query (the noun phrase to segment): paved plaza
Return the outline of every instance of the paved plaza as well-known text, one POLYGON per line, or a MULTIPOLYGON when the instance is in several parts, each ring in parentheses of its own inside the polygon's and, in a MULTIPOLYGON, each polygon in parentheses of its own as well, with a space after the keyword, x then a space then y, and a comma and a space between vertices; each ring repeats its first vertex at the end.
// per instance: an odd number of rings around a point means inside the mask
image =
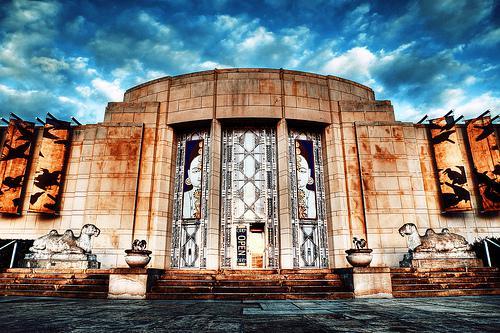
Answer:
POLYGON ((0 297, 0 326, 2 332, 196 332, 401 332, 500 332, 500 297, 472 297, 427 298, 411 299, 366 299, 323 301, 124 301, 40 298, 0 297))

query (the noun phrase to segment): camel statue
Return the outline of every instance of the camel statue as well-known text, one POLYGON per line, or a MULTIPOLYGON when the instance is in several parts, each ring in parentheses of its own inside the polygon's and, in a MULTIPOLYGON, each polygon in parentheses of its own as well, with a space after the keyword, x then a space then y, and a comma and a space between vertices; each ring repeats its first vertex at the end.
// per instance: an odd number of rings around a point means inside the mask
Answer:
POLYGON ((94 224, 86 224, 81 229, 80 236, 75 237, 73 231, 69 229, 65 231, 62 235, 57 232, 57 230, 52 230, 47 234, 35 240, 32 247, 29 250, 34 253, 49 254, 61 253, 68 254, 90 254, 92 249, 91 242, 91 237, 100 235, 100 231, 94 224))
POLYGON ((432 229, 427 229, 424 236, 420 236, 414 223, 405 223, 399 230, 400 236, 408 236, 408 247, 413 252, 463 252, 470 251, 471 247, 470 245, 463 236, 450 232, 447 228, 443 228, 441 232, 437 233, 432 229))

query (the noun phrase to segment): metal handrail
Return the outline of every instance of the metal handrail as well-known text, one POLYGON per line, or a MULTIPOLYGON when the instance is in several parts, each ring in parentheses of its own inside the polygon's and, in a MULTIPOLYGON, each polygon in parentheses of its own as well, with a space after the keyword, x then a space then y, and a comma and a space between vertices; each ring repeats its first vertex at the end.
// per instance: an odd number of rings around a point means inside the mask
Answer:
POLYGON ((12 244, 14 243, 14 245, 11 258, 10 264, 9 268, 12 268, 14 263, 15 256, 17 249, 17 240, 13 240, 0 248, 0 251, 12 244))
POLYGON ((484 239, 484 244, 487 260, 488 263, 488 267, 491 267, 491 260, 489 251, 488 242, 489 242, 496 246, 500 248, 500 245, 493 241, 487 238, 484 239))

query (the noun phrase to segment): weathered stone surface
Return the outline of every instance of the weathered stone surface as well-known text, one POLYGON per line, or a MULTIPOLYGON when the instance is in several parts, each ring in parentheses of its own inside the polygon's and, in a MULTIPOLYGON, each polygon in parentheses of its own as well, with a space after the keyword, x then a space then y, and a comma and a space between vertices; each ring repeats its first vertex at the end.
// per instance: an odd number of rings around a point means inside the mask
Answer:
POLYGON ((97 260, 96 254, 82 254, 60 253, 51 254, 35 253, 30 253, 25 255, 24 262, 26 268, 34 268, 57 269, 96 269, 100 268, 100 264, 97 260))
POLYGON ((330 301, 326 300, 254 301, 246 302, 224 301, 148 301, 144 300, 128 301, 79 300, 45 298, 30 302, 16 297, 0 298, 0 310, 2 314, 2 328, 10 333, 33 332, 102 332, 132 330, 155 332, 268 332, 278 331, 289 332, 443 332, 451 333, 476 332, 497 332, 500 319, 500 296, 474 297, 403 299, 363 299, 330 301))
POLYGON ((110 274, 109 287, 108 298, 113 299, 146 299, 147 280, 148 276, 146 272, 143 274, 132 273, 130 274, 110 274))

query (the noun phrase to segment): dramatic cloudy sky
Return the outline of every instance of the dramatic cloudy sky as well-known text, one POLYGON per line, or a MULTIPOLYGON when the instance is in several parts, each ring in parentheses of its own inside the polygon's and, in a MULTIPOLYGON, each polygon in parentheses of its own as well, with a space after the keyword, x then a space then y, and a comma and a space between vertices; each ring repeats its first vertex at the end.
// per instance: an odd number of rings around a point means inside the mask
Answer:
POLYGON ((267 67, 292 69, 340 76, 368 85, 375 90, 377 99, 392 99, 398 120, 417 120, 424 114, 439 115, 453 108, 459 114, 470 116, 490 108, 497 113, 500 108, 500 2, 492 0, 352 1, 317 0, 299 1, 276 0, 256 1, 189 1, 175 0, 153 1, 0 1, 0 113, 5 117, 12 111, 25 118, 43 117, 47 111, 66 119, 72 114, 83 122, 102 121, 105 106, 108 101, 120 101, 125 90, 139 83, 159 77, 215 68, 236 67, 267 67))

